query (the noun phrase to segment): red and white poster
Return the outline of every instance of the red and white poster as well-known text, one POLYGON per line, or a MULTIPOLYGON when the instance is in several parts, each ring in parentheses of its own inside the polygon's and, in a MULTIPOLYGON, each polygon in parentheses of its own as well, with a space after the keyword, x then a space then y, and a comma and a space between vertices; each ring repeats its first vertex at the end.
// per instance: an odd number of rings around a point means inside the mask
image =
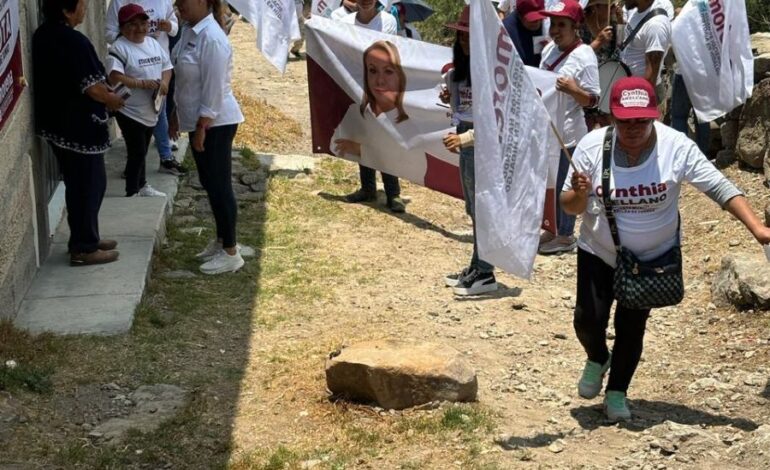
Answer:
MULTIPOLYGON (((443 137, 454 130, 449 107, 438 99, 444 83, 443 67, 453 61, 451 48, 378 32, 314 15, 306 24, 308 77, 312 130, 313 152, 331 154, 396 176, 458 198, 462 198, 458 155, 450 152, 443 146, 443 137)), ((555 74, 534 69, 527 69, 544 96, 555 97, 555 74)), ((554 99, 554 116, 563 115, 554 99)), ((544 133, 549 132, 547 123, 538 123, 544 133)), ((558 166, 558 152, 552 161, 558 166)))
POLYGON ((0 131, 5 126, 24 87, 21 79, 23 75, 22 64, 21 46, 19 30, 19 0, 0 0, 0 131))

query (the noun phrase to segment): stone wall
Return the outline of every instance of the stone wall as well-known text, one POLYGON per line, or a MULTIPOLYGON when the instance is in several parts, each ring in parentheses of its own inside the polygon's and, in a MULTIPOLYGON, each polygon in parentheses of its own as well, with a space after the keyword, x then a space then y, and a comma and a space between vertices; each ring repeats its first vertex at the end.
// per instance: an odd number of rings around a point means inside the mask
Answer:
MULTIPOLYGON (((33 181, 33 159, 41 158, 34 141, 32 95, 35 91, 28 87, 20 98, 9 121, 0 133, 0 187, 0 319, 14 317, 36 272, 38 252, 48 252, 37 249, 36 214, 33 181)), ((31 39, 39 18, 37 0, 19 0, 20 28, 24 73, 28 83, 32 83, 31 39)), ((100 56, 104 57, 106 50, 103 29, 105 6, 102 1, 89 2, 87 20, 79 29, 91 38, 100 56)), ((41 231, 48 227, 37 227, 41 231)))

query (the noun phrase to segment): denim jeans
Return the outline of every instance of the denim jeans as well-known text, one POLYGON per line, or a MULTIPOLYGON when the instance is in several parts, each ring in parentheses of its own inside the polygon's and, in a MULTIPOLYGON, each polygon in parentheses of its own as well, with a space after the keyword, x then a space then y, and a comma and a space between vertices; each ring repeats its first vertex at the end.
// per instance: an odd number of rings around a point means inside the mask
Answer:
MULTIPOLYGON (((684 133, 688 135, 688 118, 692 105, 682 75, 675 74, 672 93, 671 114, 671 122, 674 129, 684 133)), ((710 123, 704 123, 696 122, 696 130, 695 141, 701 151, 708 156, 708 152, 710 147, 710 123)))
MULTIPOLYGON (((557 175, 556 188, 556 216, 557 234, 561 236, 573 236, 576 219, 576 216, 568 214, 561 208, 560 197, 565 180, 570 167, 569 161, 563 150, 561 151, 557 175)), ((572 156, 576 147, 572 147, 567 149, 572 156)))
MULTIPOLYGON (((486 261, 480 259, 478 255, 477 232, 475 218, 475 177, 474 146, 460 149, 459 167, 465 203, 466 212, 471 218, 473 229, 473 250, 470 267, 482 273, 490 273, 494 271, 494 267, 486 261)), ((457 127, 457 135, 461 134, 474 127, 471 123, 461 122, 457 127)))
POLYGON ((153 134, 155 142, 161 161, 173 159, 168 131, 169 129, 168 123, 166 106, 164 101, 159 114, 157 123, 154 129, 153 134))

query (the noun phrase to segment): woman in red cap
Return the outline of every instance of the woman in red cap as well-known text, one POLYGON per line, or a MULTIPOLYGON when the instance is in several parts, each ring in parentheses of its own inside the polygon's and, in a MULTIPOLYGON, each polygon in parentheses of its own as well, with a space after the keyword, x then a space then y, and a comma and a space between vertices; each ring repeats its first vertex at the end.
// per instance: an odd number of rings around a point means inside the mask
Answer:
MULTIPOLYGON (((563 140, 568 152, 572 153, 579 140, 588 133, 583 108, 593 108, 597 103, 600 90, 597 58, 592 48, 582 42, 579 36, 580 26, 583 21, 583 11, 577 0, 563 0, 551 5, 550 9, 539 12, 543 18, 550 17, 549 33, 553 41, 543 50, 540 68, 557 73, 556 89, 565 94, 565 105, 566 111, 562 133, 563 140)), ((575 216, 565 213, 557 202, 556 220, 557 230, 555 237, 549 232, 544 232, 539 248, 540 254, 554 254, 573 251, 577 244, 574 236, 575 216)), ((562 153, 559 163, 556 183, 557 197, 564 183, 569 167, 568 156, 562 153)))
POLYGON ((474 234, 473 252, 469 266, 457 273, 446 276, 445 283, 448 287, 452 287, 456 295, 475 295, 496 290, 498 286, 494 274, 494 266, 479 258, 476 240, 475 205, 474 201, 475 177, 472 96, 470 61, 470 41, 469 30, 470 8, 466 5, 456 23, 447 24, 448 28, 456 30, 456 38, 453 48, 453 68, 446 72, 447 91, 439 97, 450 104, 452 111, 452 123, 457 126, 457 132, 448 134, 443 140, 447 149, 460 154, 459 163, 460 173, 467 214, 471 217, 474 234))
MULTIPOLYGON (((682 183, 689 182, 742 222, 760 244, 770 243, 770 227, 766 227, 754 213, 742 192, 709 162, 694 143, 683 134, 655 120, 659 117, 655 92, 650 82, 639 76, 620 79, 612 88, 610 106, 614 126, 595 130, 580 141, 574 153, 574 163, 579 171, 570 170, 561 195, 562 206, 566 212, 583 216, 578 242, 576 307, 574 313, 574 328, 588 358, 578 385, 578 394, 590 400, 601 392, 604 375, 610 371, 605 391, 604 407, 607 418, 613 422, 630 419, 631 415, 626 399, 626 393, 641 356, 645 329, 651 308, 628 307, 621 301, 616 307, 614 321, 616 338, 611 353, 606 345, 606 334, 611 306, 617 294, 613 285, 620 248, 631 253, 642 263, 660 259, 678 248, 680 237, 679 197, 682 183)), ((645 305, 658 304, 650 299, 645 305)))

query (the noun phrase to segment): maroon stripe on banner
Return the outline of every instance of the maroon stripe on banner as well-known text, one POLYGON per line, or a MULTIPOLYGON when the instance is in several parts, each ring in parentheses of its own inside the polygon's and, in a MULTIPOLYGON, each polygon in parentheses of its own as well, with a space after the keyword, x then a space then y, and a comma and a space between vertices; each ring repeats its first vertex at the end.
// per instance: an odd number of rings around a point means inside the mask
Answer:
POLYGON ((332 155, 329 146, 334 131, 343 118, 350 105, 354 102, 326 72, 322 67, 309 56, 306 57, 307 68, 312 138, 313 153, 326 153, 332 155))
POLYGON ((547 188, 546 193, 544 211, 543 220, 541 228, 555 235, 557 230, 556 221, 556 193, 555 188, 547 188))
POLYGON ((426 152, 427 168, 424 181, 426 187, 463 200, 462 187, 460 177, 459 168, 426 152))

